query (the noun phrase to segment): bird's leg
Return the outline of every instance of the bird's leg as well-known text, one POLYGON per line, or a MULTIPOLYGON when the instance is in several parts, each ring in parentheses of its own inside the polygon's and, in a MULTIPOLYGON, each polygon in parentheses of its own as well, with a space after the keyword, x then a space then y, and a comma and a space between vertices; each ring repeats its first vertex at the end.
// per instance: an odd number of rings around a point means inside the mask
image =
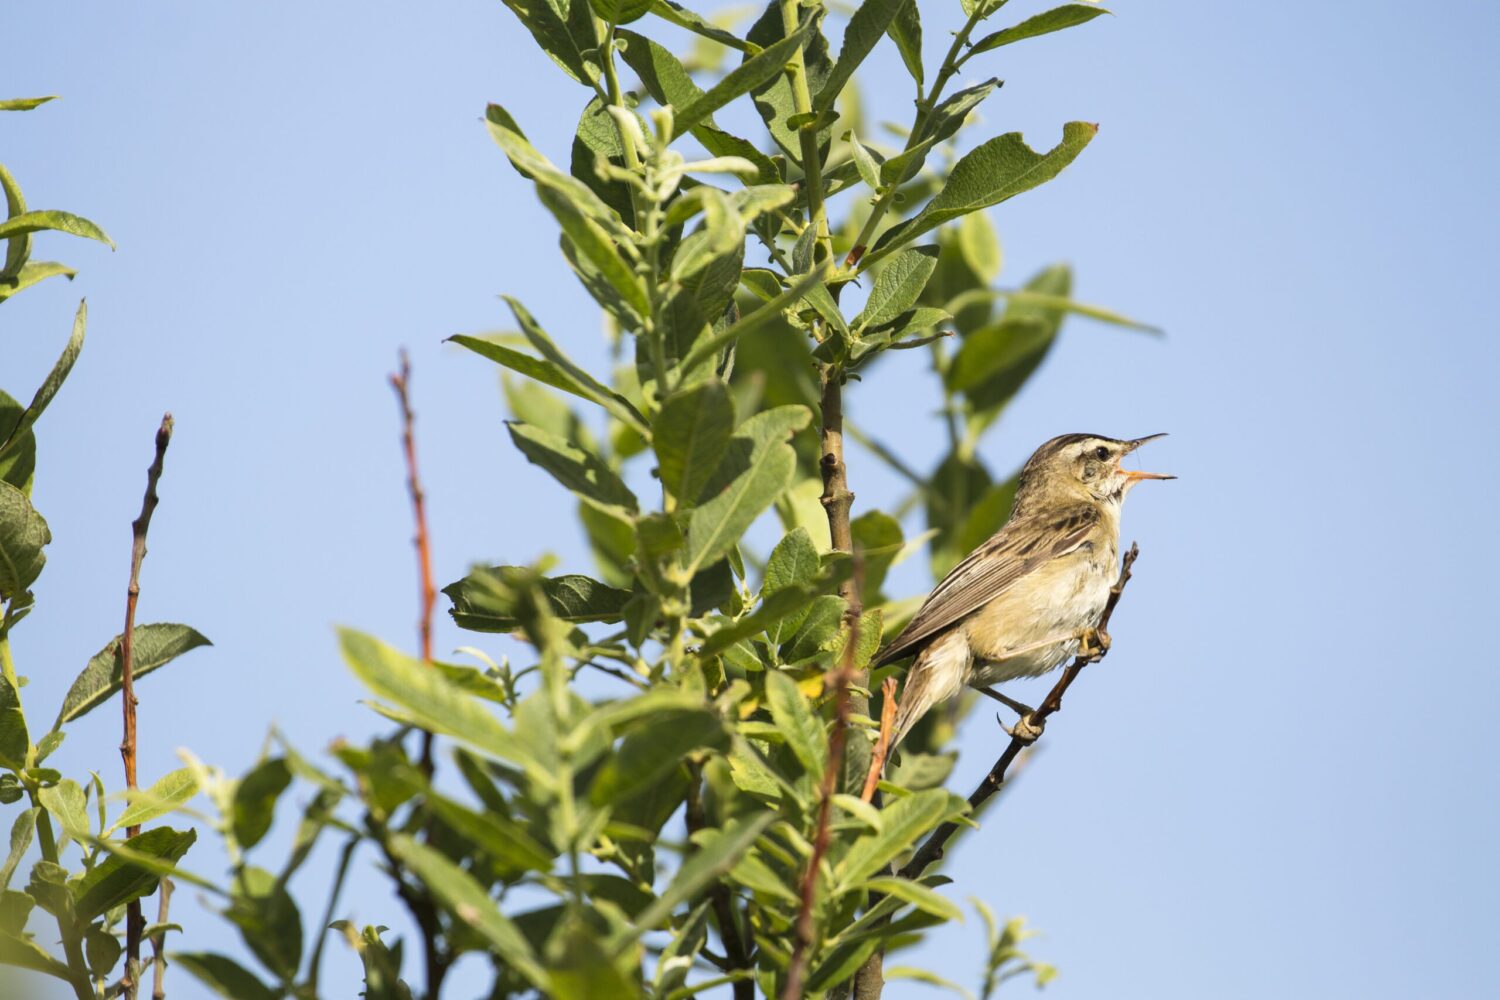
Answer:
POLYGON ((979 687, 977 691, 1000 702, 1010 708, 1018 714, 1018 720, 1014 726, 1008 727, 997 717, 1003 731, 1015 738, 1022 739, 1028 743, 1035 742, 1043 733, 1045 721, 1037 716, 1036 710, 989 687, 979 687))
POLYGON ((1092 627, 1083 630, 1078 634, 1079 642, 1077 656, 1095 662, 1102 658, 1111 648, 1112 640, 1107 631, 1092 627))

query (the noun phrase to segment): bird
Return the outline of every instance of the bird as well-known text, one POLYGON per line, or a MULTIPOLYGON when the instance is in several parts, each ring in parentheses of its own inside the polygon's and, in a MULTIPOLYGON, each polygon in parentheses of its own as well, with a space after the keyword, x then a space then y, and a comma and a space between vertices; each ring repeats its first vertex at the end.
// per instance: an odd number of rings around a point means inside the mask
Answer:
POLYGON ((992 684, 1048 673, 1074 656, 1107 648, 1109 638, 1096 630, 1117 573, 1120 513, 1125 496, 1139 482, 1176 476, 1123 469, 1120 460, 1164 433, 1126 440, 1091 434, 1065 434, 1047 441, 1029 458, 1020 473, 1011 516, 1003 527, 955 566, 927 597, 911 621, 871 662, 872 668, 914 656, 899 701, 890 743, 892 750, 929 709, 958 695, 967 685, 1006 704, 1022 716, 1016 726, 1033 739, 1040 734, 1029 707, 991 689, 992 684))

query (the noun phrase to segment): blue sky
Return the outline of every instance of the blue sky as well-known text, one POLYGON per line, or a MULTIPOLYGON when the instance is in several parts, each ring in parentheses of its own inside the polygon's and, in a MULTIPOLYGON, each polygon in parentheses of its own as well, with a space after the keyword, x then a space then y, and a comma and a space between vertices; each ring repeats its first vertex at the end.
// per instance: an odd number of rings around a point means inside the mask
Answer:
MULTIPOLYGON (((1080 682, 1029 769, 952 864, 958 887, 1041 929, 1032 953, 1062 967, 1051 997, 1470 997, 1500 992, 1491 947, 1500 818, 1490 728, 1500 689, 1492 659, 1491 505, 1500 483, 1492 373, 1500 359, 1491 299, 1500 150, 1489 130, 1500 83, 1491 53, 1500 21, 1493 5, 1121 3, 1114 18, 975 58, 968 73, 1005 78, 976 135, 1020 130, 1043 146, 1072 118, 1101 122, 1099 138, 1057 181, 995 210, 1010 284, 1055 259, 1075 265, 1078 296, 1163 325, 1165 340, 1072 320, 1061 344, 981 449, 994 469, 1010 469, 1047 436, 1080 429, 1127 436, 1170 430, 1148 462, 1182 479, 1134 492, 1124 522, 1144 553, 1114 629, 1116 651, 1080 682)), ((480 126, 485 101, 506 103, 542 149, 561 159, 582 101, 497 1, 21 6, 5 13, 4 97, 59 92, 64 101, 0 121, 0 151, 35 207, 68 208, 104 225, 120 250, 48 236, 37 251, 82 269, 6 303, 0 323, 3 387, 25 399, 60 349, 79 296, 90 299, 90 339, 70 382, 41 422, 36 501, 55 532, 35 614, 14 636, 28 703, 44 715, 84 663, 120 627, 129 543, 156 421, 169 408, 178 421, 144 575, 141 620, 186 620, 217 642, 141 686, 142 774, 173 769, 178 746, 239 772, 251 763, 272 719, 309 751, 334 732, 358 737, 380 728, 335 655, 332 626, 343 623, 414 644, 409 520, 387 374, 400 344, 410 346, 440 579, 453 580, 472 560, 526 560, 547 549, 582 570, 587 556, 554 487, 505 442, 494 370, 441 339, 506 325, 497 293, 517 293, 580 358, 600 358, 599 322, 555 251, 555 230, 480 126)), ((936 462, 942 445, 924 375, 887 364, 850 396, 850 413, 918 464, 936 462)), ((74 729, 57 759, 70 774, 101 764, 116 785, 116 717, 102 710, 74 729)), ((974 985, 980 932, 974 920, 903 959, 974 985)), ((880 118, 906 118, 909 102, 893 52, 882 45, 865 89, 880 118)), ((963 730, 959 788, 986 769, 1001 739, 982 711, 963 730)), ((856 507, 889 505, 901 485, 860 453, 850 457, 856 507)), ((368 878, 348 897, 358 920, 396 922, 396 903, 368 878)), ((181 893, 191 947, 225 947, 231 936, 181 893)), ((956 4, 923 3, 930 60, 957 22, 956 4)), ((354 982, 353 960, 335 943, 329 981, 354 982)), ((915 559, 892 582, 914 594, 929 584, 915 559)), ((320 898, 327 861, 298 878, 303 898, 320 898)), ((442 624, 439 650, 474 640, 442 624)), ((217 864, 206 840, 191 857, 205 871, 217 864)), ((1017 0, 1009 21, 1042 8, 1017 0)))

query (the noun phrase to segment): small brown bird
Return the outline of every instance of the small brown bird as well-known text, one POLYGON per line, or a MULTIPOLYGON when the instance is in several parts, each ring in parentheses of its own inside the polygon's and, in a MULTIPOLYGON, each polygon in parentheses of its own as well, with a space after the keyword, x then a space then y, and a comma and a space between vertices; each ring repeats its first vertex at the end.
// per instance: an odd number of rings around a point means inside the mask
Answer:
POLYGON ((915 654, 899 703, 891 745, 895 746, 929 708, 956 696, 967 684, 1019 711, 1025 728, 1031 708, 989 689, 989 685, 1048 672, 1102 641, 1095 628, 1117 574, 1120 508, 1126 494, 1138 481, 1175 476, 1121 469, 1120 459, 1161 434, 1126 441, 1087 434, 1068 434, 1049 440, 1032 455, 1021 472, 1011 516, 1003 528, 958 564, 930 594, 909 624, 874 660, 873 667, 915 654))

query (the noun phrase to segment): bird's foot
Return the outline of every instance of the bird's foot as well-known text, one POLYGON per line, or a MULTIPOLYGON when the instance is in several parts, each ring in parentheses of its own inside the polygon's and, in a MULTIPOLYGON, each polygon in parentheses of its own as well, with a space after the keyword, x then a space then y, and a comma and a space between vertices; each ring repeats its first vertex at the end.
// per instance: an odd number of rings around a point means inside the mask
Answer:
POLYGON ((1015 739, 1028 744, 1035 743, 1043 734, 1046 721, 1034 712, 1029 711, 1020 716, 1014 726, 1006 727, 997 714, 997 722, 1000 722, 1002 730, 1015 739))
POLYGON ((1079 645, 1077 656, 1084 658, 1092 662, 1101 659, 1111 648, 1112 640, 1108 632, 1097 628, 1088 628, 1079 633, 1079 645))
POLYGON ((988 687, 980 687, 975 690, 1005 705, 1010 708, 1023 718, 1028 715, 1035 714, 1035 710, 1029 706, 988 687))

